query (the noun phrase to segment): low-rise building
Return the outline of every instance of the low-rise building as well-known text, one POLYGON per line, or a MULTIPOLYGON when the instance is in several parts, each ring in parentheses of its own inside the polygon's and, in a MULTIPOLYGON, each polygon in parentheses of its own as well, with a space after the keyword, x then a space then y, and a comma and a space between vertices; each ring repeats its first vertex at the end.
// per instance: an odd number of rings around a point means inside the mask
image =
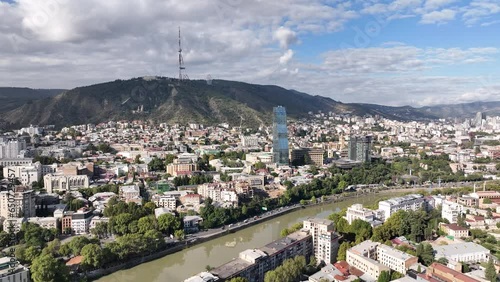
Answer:
POLYGON ((447 267, 439 263, 433 262, 427 269, 426 273, 419 275, 418 280, 423 281, 428 281, 433 282, 437 281, 448 282, 482 282, 457 271, 447 267))
POLYGON ((189 233, 198 232, 199 230, 199 225, 203 222, 203 218, 199 216, 186 216, 183 219, 184 232, 189 233))
POLYGON ((487 262, 490 256, 490 251, 482 246, 472 242, 465 242, 461 243, 449 245, 437 246, 434 248, 435 252, 435 259, 444 258, 448 259, 448 261, 452 260, 462 262, 470 263, 483 262, 487 262))
POLYGON ((89 179, 87 175, 64 175, 48 174, 44 176, 44 187, 48 193, 52 193, 64 191, 71 191, 76 190, 82 188, 89 188, 89 179))
POLYGON ((405 274, 408 269, 413 265, 418 263, 418 258, 396 249, 382 244, 377 247, 377 261, 387 266, 391 269, 400 273, 405 274))
POLYGON ((440 230, 447 234, 448 235, 453 237, 454 238, 465 238, 469 237, 469 229, 464 227, 462 227, 455 223, 451 224, 447 224, 441 223, 439 225, 440 230))

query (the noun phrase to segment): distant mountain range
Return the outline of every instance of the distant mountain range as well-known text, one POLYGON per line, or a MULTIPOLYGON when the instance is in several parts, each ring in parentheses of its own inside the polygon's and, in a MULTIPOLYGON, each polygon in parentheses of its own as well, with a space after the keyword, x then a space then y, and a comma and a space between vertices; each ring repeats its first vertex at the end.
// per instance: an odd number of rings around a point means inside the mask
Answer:
POLYGON ((258 85, 232 81, 214 80, 210 86, 203 80, 192 80, 179 82, 175 79, 163 78, 136 78, 128 80, 120 80, 67 90, 36 90, 25 88, 0 88, 0 109, 3 113, 0 117, 0 128, 14 128, 31 124, 44 125, 52 124, 60 127, 77 124, 98 123, 113 120, 128 120, 139 119, 170 123, 186 123, 191 122, 207 124, 213 124, 225 122, 234 125, 254 126, 271 122, 273 107, 279 105, 286 107, 288 115, 292 118, 306 117, 309 112, 323 112, 348 113, 358 115, 379 115, 389 118, 401 120, 421 120, 460 116, 472 116, 478 111, 489 113, 500 113, 500 102, 476 103, 457 105, 447 105, 419 108, 408 107, 392 107, 369 104, 343 103, 321 96, 314 96, 293 90, 289 90, 273 85, 258 85))
POLYGON ((4 87, 0 87, 0 113, 2 113, 16 108, 21 106, 26 103, 30 103, 36 100, 44 99, 45 98, 49 98, 61 93, 66 90, 58 89, 34 89, 26 88, 4 87))

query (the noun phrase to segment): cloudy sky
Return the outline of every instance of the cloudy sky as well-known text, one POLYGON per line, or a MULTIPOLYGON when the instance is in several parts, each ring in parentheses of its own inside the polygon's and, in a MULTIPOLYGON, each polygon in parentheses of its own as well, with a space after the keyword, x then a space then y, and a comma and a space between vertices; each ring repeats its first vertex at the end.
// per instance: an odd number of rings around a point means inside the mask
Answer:
POLYGON ((423 105, 477 101, 500 100, 500 0, 344 0, 84 0, 0 0, 0 86, 24 86, 36 88, 70 88, 118 79, 150 75, 177 77, 177 46, 178 26, 182 29, 184 59, 188 76, 193 79, 202 79, 210 75, 214 78, 265 84, 274 84, 316 95, 322 95, 344 102, 361 102, 391 105, 423 105))

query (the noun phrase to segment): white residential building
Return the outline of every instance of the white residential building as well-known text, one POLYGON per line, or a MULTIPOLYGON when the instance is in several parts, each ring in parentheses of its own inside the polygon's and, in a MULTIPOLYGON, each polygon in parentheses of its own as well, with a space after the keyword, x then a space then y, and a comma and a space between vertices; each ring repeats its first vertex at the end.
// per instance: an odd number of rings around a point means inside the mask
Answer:
POLYGON ((156 194, 151 199, 154 204, 155 202, 156 207, 162 207, 167 208, 171 210, 175 210, 177 206, 177 201, 175 197, 170 195, 160 195, 156 194))
POLYGON ((35 216, 36 211, 35 200, 35 192, 27 187, 18 186, 13 188, 13 192, 5 191, 0 192, 0 217, 4 219, 10 218, 21 217, 31 217, 35 216), (9 204, 11 205, 9 208, 9 204))
POLYGON ((80 210, 71 215, 71 227, 74 233, 77 234, 87 234, 89 231, 90 225, 93 215, 91 211, 81 210, 80 210))
POLYGON ((377 261, 386 266, 387 266, 393 270, 406 275, 406 271, 413 265, 418 263, 418 258, 401 251, 382 244, 377 247, 377 261))
POLYGON ((463 206, 459 204, 453 202, 447 201, 443 201, 442 206, 442 218, 448 219, 447 220, 451 223, 457 223, 457 217, 461 214, 463 213, 463 206))
POLYGON ((485 262, 489 260, 490 255, 490 251, 482 246, 472 242, 465 242, 463 243, 454 244, 448 245, 438 246, 434 247, 436 260, 442 257, 451 260, 468 263, 485 262))
POLYGON ((352 206, 348 208, 346 214, 345 218, 348 222, 351 225, 354 220, 359 219, 365 221, 369 223, 374 227, 382 224, 381 217, 382 219, 384 215, 384 211, 378 210, 374 211, 366 208, 364 208, 362 204, 353 204, 352 206))
POLYGON ((382 271, 390 271, 390 268, 376 261, 377 247, 381 244, 373 241, 367 240, 351 248, 346 251, 346 260, 349 265, 356 268, 360 270, 372 278, 371 281, 376 281, 380 275, 382 271))
POLYGON ((334 230, 334 225, 332 221, 324 219, 314 218, 304 220, 303 224, 303 228, 309 231, 312 236, 313 242, 313 248, 315 257, 319 261, 323 261, 326 263, 331 263, 336 261, 337 254, 339 246, 339 241, 340 237, 334 230))
POLYGON ((140 190, 139 186, 135 185, 127 185, 125 186, 121 186, 119 189, 119 194, 121 198, 127 201, 135 198, 140 197, 140 190))
POLYGON ((11 267, 12 264, 11 257, 4 257, 0 259, 0 282, 27 282, 31 281, 31 277, 29 271, 29 269, 19 264, 18 263, 15 267, 11 267))
POLYGON ((405 196, 393 198, 383 201, 379 202, 379 208, 384 214, 384 221, 388 219, 391 215, 400 210, 410 211, 411 210, 415 211, 423 207, 425 201, 423 196, 418 194, 411 194, 405 196))

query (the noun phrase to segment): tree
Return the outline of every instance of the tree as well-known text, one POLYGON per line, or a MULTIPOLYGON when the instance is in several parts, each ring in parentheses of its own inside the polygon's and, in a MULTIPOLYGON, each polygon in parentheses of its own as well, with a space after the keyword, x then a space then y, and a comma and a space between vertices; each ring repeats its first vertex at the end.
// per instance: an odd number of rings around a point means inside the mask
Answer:
POLYGON ((50 254, 55 257, 57 257, 59 256, 59 252, 61 245, 61 243, 59 239, 54 239, 54 240, 48 243, 47 247, 46 247, 42 250, 42 254, 50 254))
POLYGON ((391 271, 391 276, 390 281, 391 281, 404 277, 404 275, 399 272, 395 271, 391 271))
POLYGON ((141 164, 142 163, 140 159, 141 159, 141 155, 139 154, 135 156, 134 163, 139 164, 141 164))
POLYGON ((490 257, 485 270, 485 278, 491 282, 496 282, 497 280, 497 275, 495 267, 493 261, 494 260, 490 257))
POLYGON ((179 230, 175 230, 174 234, 175 238, 176 238, 180 241, 184 240, 185 239, 185 235, 184 230, 180 229, 179 230))
POLYGON ((427 266, 429 266, 434 260, 434 251, 431 245, 426 243, 422 243, 417 246, 417 248, 416 252, 420 262, 427 266))
POLYGON ((0 234, 0 247, 3 248, 9 246, 10 241, 11 239, 10 234, 4 231, 1 231, 0 234))
POLYGON ((83 256, 82 265, 83 266, 87 268, 98 268, 102 266, 103 262, 103 254, 102 250, 100 246, 96 244, 89 244, 85 246, 84 246, 81 251, 81 255, 83 256))
POLYGON ((96 235, 99 238, 106 238, 108 235, 108 223, 106 222, 98 222, 95 227, 95 228, 91 230, 92 234, 96 235))
POLYGON ((391 275, 389 271, 382 271, 379 276, 377 280, 377 282, 387 282, 391 281, 391 275))
POLYGON ((180 219, 169 213, 165 213, 167 214, 163 214, 158 217, 158 226, 159 230, 165 234, 173 234, 175 230, 176 230, 180 229, 181 225, 181 223, 180 219))
POLYGON ((346 259, 346 252, 350 247, 350 246, 349 242, 345 241, 339 247, 337 258, 338 261, 345 261, 346 259))
POLYGON ((444 258, 446 257, 442 257, 438 259, 437 262, 441 264, 446 266, 447 264, 448 266, 448 261, 449 263, 448 259, 444 258))
POLYGON ((144 234, 148 231, 151 230, 155 230, 157 225, 156 218, 153 216, 145 216, 147 217, 143 217, 138 220, 138 232, 144 234))
POLYGON ((34 259, 32 265, 30 269, 33 282, 63 282, 70 281, 69 271, 67 267, 62 263, 49 254, 44 254, 34 259))
POLYGON ((236 278, 232 278, 232 279, 228 281, 231 282, 247 282, 249 281, 245 278, 239 277, 234 277, 236 278))

